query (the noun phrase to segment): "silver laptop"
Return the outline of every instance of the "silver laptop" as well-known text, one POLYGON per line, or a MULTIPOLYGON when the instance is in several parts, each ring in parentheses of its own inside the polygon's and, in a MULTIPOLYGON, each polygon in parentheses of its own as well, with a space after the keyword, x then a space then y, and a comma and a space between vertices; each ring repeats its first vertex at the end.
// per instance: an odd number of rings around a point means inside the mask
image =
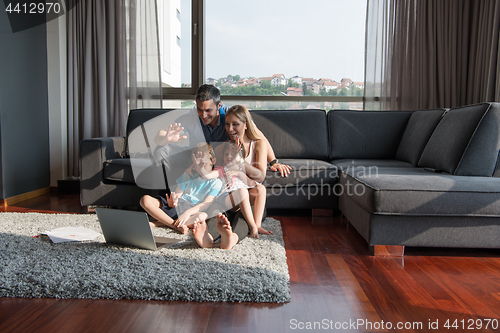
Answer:
POLYGON ((159 248, 172 245, 181 241, 177 239, 153 236, 150 226, 147 213, 143 212, 103 208, 96 208, 96 212, 98 217, 104 237, 107 243, 111 243, 151 250, 156 250, 159 248))

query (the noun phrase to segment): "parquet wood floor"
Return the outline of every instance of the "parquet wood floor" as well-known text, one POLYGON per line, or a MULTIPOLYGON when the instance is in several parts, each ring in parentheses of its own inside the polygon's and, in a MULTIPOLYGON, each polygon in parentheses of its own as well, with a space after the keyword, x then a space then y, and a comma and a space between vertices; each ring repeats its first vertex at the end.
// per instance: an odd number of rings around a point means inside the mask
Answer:
MULTIPOLYGON (((288 211, 269 214, 282 222, 290 276, 291 302, 283 304, 167 302, 130 300, 76 300, 0 298, 0 332, 270 332, 274 333, 299 331, 312 332, 332 331, 347 332, 500 332, 500 250, 434 249, 406 249, 405 257, 396 259, 372 256, 366 243, 347 221, 334 217, 313 217, 288 211)), ((86 208, 80 206, 78 194, 52 194, 29 200, 12 207, 1 208, 0 211, 25 211, 86 213, 86 208)))

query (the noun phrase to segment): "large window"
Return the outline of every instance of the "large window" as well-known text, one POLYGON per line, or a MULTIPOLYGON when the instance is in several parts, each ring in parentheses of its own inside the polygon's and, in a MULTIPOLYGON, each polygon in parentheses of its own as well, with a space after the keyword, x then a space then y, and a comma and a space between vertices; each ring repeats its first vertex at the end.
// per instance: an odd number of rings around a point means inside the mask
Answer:
POLYGON ((214 84, 220 88, 225 101, 245 101, 252 108, 341 108, 361 109, 364 84, 364 56, 366 9, 366 0, 314 0, 306 2, 300 0, 274 1, 261 0, 245 1, 215 0, 179 0, 181 4, 180 12, 183 21, 187 11, 193 11, 189 24, 182 23, 182 34, 180 42, 182 51, 181 68, 181 89, 165 89, 165 98, 191 99, 199 84, 208 83, 214 84), (190 2, 191 6, 186 9, 185 3, 190 2), (187 40, 187 34, 193 39, 187 40))

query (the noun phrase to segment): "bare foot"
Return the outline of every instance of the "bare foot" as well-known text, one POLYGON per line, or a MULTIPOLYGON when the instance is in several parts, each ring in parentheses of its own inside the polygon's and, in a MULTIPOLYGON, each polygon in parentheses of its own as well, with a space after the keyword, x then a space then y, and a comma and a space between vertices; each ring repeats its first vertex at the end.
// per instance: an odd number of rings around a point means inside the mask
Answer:
POLYGON ((187 226, 178 227, 173 224, 166 223, 156 220, 158 221, 149 222, 150 228, 152 229, 158 227, 168 227, 173 229, 183 234, 186 234, 188 231, 189 230, 187 226))
POLYGON ((188 227, 184 225, 185 226, 178 227, 172 226, 173 229, 178 231, 182 234, 187 234, 189 229, 188 227))
POLYGON ((150 228, 152 229, 158 227, 164 226, 165 225, 157 221, 155 222, 149 222, 150 228))
POLYGON ((272 234, 272 231, 269 231, 261 227, 258 227, 258 232, 259 234, 270 235, 272 234))
POLYGON ((220 213, 217 216, 217 229, 221 235, 221 249, 232 249, 237 243, 239 239, 238 235, 232 232, 232 228, 226 216, 220 213))
POLYGON ((209 248, 213 247, 213 240, 212 236, 208 233, 207 228, 206 222, 204 220, 202 221, 196 221, 193 225, 193 235, 197 243, 203 248, 209 248))
POLYGON ((255 229, 250 230, 250 232, 249 237, 252 238, 257 238, 258 240, 259 236, 258 230, 257 228, 255 229))
POLYGON ((195 214, 194 214, 188 218, 188 219, 185 224, 188 228, 192 229, 194 225, 194 223, 199 222, 205 221, 207 219, 208 215, 207 213, 203 212, 199 212, 195 214))
POLYGON ((172 224, 168 224, 169 227, 175 230, 176 230, 182 234, 186 234, 187 233, 189 229, 186 225, 180 226, 176 225, 178 224, 178 220, 175 220, 172 224))
POLYGON ((158 227, 168 227, 173 229, 183 234, 186 234, 188 231, 188 227, 186 226, 178 227, 173 224, 171 224, 163 223, 159 221, 154 221, 156 222, 149 222, 151 229, 158 227))

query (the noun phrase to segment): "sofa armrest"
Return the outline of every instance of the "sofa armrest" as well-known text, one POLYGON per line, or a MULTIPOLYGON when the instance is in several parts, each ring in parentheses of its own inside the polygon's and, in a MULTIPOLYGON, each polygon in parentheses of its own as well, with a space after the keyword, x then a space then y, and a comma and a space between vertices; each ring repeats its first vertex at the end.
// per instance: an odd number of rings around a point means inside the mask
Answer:
POLYGON ((80 142, 79 160, 80 182, 80 189, 82 198, 85 194, 85 191, 91 191, 97 189, 102 183, 104 179, 103 166, 105 161, 111 159, 121 158, 125 147, 125 137, 104 137, 100 138, 85 139, 80 142))

